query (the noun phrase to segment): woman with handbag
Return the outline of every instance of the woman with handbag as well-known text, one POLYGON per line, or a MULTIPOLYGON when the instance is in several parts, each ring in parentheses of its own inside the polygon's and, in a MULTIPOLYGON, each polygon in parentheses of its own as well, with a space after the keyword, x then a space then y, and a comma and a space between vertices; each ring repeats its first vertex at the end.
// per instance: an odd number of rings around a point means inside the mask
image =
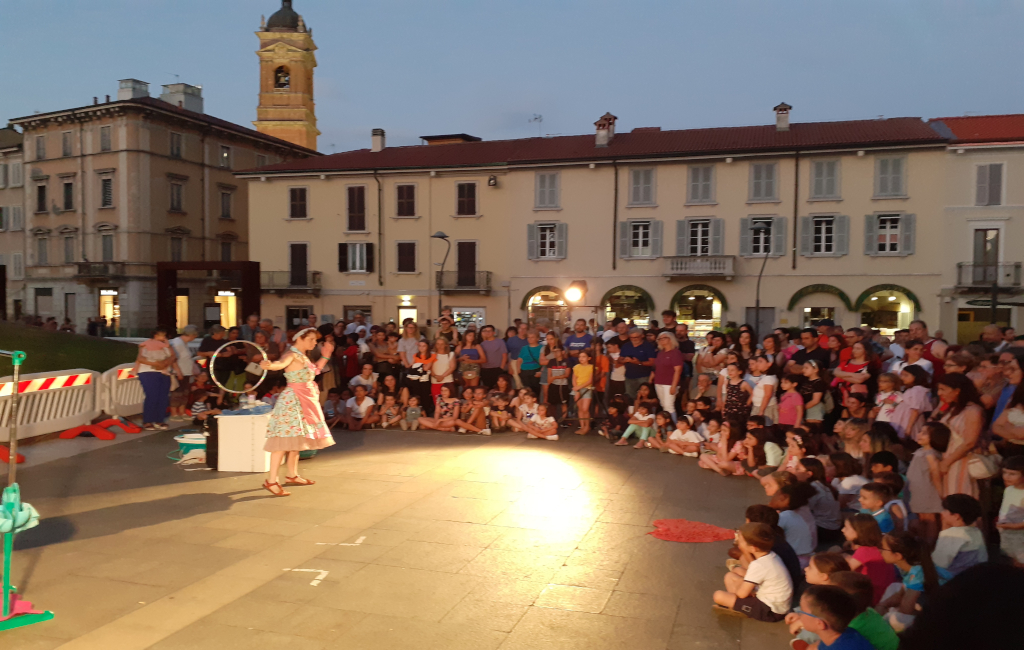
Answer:
POLYGON ((456 352, 459 362, 458 368, 461 376, 463 386, 472 388, 480 384, 480 370, 483 363, 487 361, 486 353, 478 342, 476 330, 467 330, 463 335, 462 341, 456 346, 456 352))
POLYGON ((939 468, 943 475, 944 491, 943 496, 960 493, 978 497, 978 486, 969 469, 972 453, 977 446, 984 423, 985 415, 973 382, 960 372, 945 375, 937 381, 937 394, 940 402, 938 408, 931 414, 931 420, 941 422, 949 428, 951 433, 947 452, 943 456, 939 468))

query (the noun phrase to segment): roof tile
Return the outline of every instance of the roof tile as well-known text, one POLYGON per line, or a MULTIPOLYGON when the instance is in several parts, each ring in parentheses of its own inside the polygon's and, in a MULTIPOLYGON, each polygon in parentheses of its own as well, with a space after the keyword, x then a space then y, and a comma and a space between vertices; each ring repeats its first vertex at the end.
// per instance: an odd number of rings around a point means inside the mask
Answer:
POLYGON ((1024 142, 1024 114, 1008 114, 1002 115, 951 117, 937 118, 929 120, 930 124, 941 122, 955 135, 952 143, 1024 142))

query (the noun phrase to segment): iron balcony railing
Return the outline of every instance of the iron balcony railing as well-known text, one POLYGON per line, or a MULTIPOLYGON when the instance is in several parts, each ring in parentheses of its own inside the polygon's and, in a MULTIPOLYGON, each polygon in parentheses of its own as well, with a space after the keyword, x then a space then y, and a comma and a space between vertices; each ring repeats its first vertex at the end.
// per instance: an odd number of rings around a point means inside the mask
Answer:
POLYGON ((80 262, 76 264, 76 277, 86 279, 90 278, 101 279, 121 276, 125 275, 125 262, 80 262))
POLYGON ((322 272, 316 271, 310 271, 303 273, 288 271, 260 271, 260 284, 263 291, 273 292, 278 291, 319 291, 322 287, 322 272))
POLYGON ((718 255, 716 256, 680 256, 666 257, 665 276, 715 277, 734 276, 734 263, 735 257, 730 255, 718 255))
POLYGON ((461 271, 438 271, 436 277, 436 289, 443 291, 477 291, 482 292, 491 290, 492 273, 488 271, 465 272, 461 271))
POLYGON ((989 264, 969 262, 957 263, 957 286, 964 287, 990 287, 994 285, 1001 287, 1021 287, 1021 262, 995 263, 989 264))

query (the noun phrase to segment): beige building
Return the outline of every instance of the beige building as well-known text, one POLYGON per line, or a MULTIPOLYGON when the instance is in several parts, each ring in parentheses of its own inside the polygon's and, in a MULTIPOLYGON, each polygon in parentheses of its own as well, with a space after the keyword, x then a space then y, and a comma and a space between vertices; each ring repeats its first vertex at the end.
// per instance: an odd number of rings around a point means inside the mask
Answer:
MULTIPOLYGON (((233 176, 234 171, 316 155, 316 151, 204 114, 201 88, 185 84, 167 84, 159 98, 150 97, 147 83, 127 78, 121 81, 117 99, 76 108, 21 117, 10 121, 24 136, 23 198, 19 199, 23 229, 0 236, 0 256, 14 261, 12 278, 24 277, 23 285, 8 285, 9 313, 18 299, 25 314, 72 319, 83 332, 88 317, 101 316, 118 323, 121 334, 138 334, 156 324, 156 262, 225 261, 248 260, 248 194, 233 176)), ((177 323, 237 322, 236 301, 237 277, 194 272, 179 275, 177 323)), ((13 210, 14 199, 1 198, 0 205, 13 210)))
POLYGON ((0 266, 4 267, 4 274, 6 281, 4 294, 5 299, 0 307, 0 317, 11 318, 20 318, 23 306, 24 284, 24 254, 23 250, 24 232, 23 189, 24 185, 23 156, 23 135, 11 127, 0 129, 0 266))
POLYGON ((460 319, 503 325, 516 318, 629 317, 642 324, 669 308, 699 331, 755 319, 758 274, 765 265, 760 291, 761 325, 802 326, 825 316, 847 326, 867 324, 889 331, 906 325, 916 316, 929 320, 932 329, 956 330, 956 312, 941 306, 956 267, 945 247, 934 240, 947 222, 946 198, 939 189, 948 163, 947 138, 918 118, 789 124, 789 106, 777 106, 775 125, 671 131, 653 127, 615 134, 615 117, 606 113, 591 135, 486 142, 464 134, 426 137, 425 146, 387 147, 382 129, 373 131, 370 148, 239 173, 249 183, 254 212, 251 253, 266 272, 278 271, 264 283, 263 312, 289 321, 311 312, 334 318, 369 309, 374 321, 436 318, 439 302, 451 306, 460 319), (567 305, 563 293, 573 281, 588 284, 581 306, 567 305), (440 230, 448 241, 431 237, 440 230))

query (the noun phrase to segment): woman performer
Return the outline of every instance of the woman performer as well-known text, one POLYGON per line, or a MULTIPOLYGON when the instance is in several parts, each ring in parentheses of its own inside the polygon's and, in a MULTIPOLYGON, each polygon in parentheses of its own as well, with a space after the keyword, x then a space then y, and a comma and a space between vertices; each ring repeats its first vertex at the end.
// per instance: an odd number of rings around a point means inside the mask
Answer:
POLYGON ((313 380, 332 356, 334 344, 326 340, 321 347, 321 359, 315 364, 310 362, 305 353, 316 347, 318 331, 313 328, 306 328, 295 334, 290 350, 284 353, 279 361, 263 360, 259 365, 266 370, 283 370, 288 385, 279 395, 269 421, 265 451, 271 452, 270 470, 263 486, 276 497, 290 496, 278 482, 278 472, 283 456, 287 453, 287 473, 285 480, 287 485, 312 485, 316 482, 298 475, 299 451, 324 448, 336 444, 327 426, 319 400, 319 390, 313 380))

